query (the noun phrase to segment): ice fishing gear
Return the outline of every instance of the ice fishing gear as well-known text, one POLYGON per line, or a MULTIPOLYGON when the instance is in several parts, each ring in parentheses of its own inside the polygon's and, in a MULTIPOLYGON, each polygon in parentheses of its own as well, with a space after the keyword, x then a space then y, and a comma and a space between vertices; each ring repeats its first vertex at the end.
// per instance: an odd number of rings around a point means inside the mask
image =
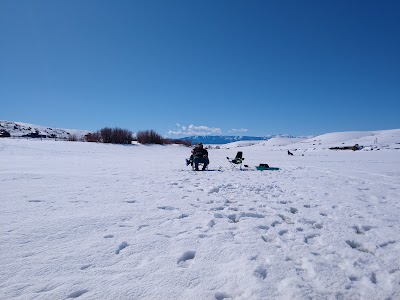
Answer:
MULTIPOLYGON (((230 159, 228 156, 227 158, 230 163, 232 168, 237 168, 238 165, 240 170, 241 168, 242 170, 242 164, 244 160, 243 156, 243 152, 242 151, 238 151, 235 158, 234 159, 230 159)), ((245 167, 247 166, 246 164, 245 167)))

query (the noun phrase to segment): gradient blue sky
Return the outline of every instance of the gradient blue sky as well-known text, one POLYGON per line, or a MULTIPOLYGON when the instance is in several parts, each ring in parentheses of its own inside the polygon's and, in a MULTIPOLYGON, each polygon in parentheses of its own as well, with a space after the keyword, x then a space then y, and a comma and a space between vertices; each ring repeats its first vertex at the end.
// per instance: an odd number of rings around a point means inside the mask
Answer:
POLYGON ((52 127, 96 130, 105 127, 120 127, 134 131, 152 129, 168 137, 183 136, 193 133, 238 135, 263 135, 285 133, 296 135, 311 135, 339 131, 395 129, 400 127, 400 1, 339 0, 247 1, 224 0, 202 1, 145 0, 137 1, 66 0, 60 1, 48 0, 0 0, 0 119, 30 123, 52 127))

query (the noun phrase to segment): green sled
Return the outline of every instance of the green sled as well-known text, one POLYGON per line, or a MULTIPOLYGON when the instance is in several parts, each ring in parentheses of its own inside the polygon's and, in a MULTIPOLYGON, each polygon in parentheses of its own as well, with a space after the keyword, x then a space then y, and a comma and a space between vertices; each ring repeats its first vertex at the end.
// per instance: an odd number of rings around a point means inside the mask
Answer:
POLYGON ((280 170, 279 168, 275 167, 270 167, 256 166, 256 169, 259 170, 264 171, 262 170, 267 170, 271 171, 276 170, 280 170))

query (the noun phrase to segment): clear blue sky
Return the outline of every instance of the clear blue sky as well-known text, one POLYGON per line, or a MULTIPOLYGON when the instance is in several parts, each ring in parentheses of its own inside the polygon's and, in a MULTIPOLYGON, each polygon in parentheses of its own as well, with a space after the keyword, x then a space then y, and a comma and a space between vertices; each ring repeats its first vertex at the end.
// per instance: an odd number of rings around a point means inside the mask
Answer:
POLYGON ((400 127, 400 1, 384 0, 287 1, 267 0, 254 1, 218 0, 209 1, 137 0, 116 1, 86 0, 0 0, 0 119, 30 123, 52 127, 95 130, 105 127, 120 127, 134 131, 152 129, 163 135, 172 137, 193 132, 221 134, 262 135, 283 133, 305 135, 339 131, 392 129, 400 127))

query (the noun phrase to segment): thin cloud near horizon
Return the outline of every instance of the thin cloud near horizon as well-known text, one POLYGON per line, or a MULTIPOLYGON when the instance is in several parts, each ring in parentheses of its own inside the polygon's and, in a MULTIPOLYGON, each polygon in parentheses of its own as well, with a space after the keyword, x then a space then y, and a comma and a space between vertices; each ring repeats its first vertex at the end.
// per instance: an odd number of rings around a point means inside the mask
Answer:
POLYGON ((248 129, 244 128, 239 128, 241 129, 232 129, 228 132, 241 133, 248 132, 248 129))
MULTIPOLYGON (((224 134, 221 128, 202 125, 197 126, 192 124, 188 126, 182 125, 178 123, 176 123, 176 127, 178 127, 174 130, 169 130, 168 133, 170 135, 208 135, 215 134, 219 135, 224 134)), ((248 129, 244 128, 233 128, 229 130, 228 129, 228 133, 243 133, 248 132, 248 129)))
POLYGON ((222 134, 222 132, 221 128, 214 127, 210 127, 203 125, 197 126, 192 124, 188 126, 182 125, 178 123, 176 124, 177 128, 176 130, 169 130, 168 133, 170 135, 205 135, 218 134, 222 134))

